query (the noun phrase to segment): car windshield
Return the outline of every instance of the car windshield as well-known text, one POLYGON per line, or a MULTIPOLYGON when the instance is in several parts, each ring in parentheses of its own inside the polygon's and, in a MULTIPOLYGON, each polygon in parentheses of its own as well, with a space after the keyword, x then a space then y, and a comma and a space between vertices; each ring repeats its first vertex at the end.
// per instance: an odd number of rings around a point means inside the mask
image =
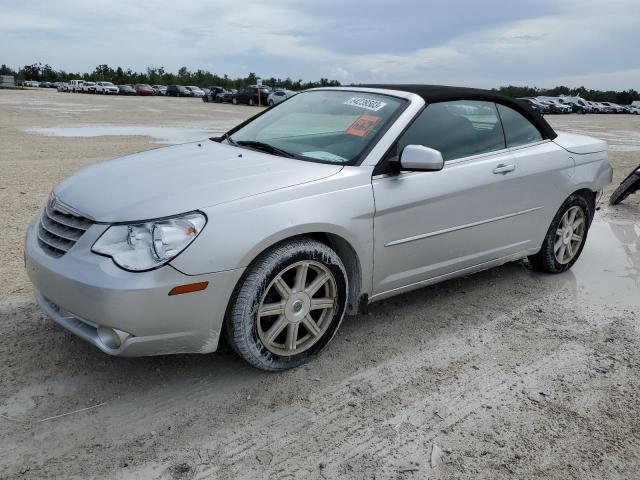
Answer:
POLYGON ((377 135, 386 128, 391 120, 406 104, 405 100, 389 96, 365 92, 329 90, 303 92, 269 110, 233 133, 228 138, 230 144, 263 150, 269 153, 282 154, 303 160, 327 163, 349 164, 356 161, 377 135))
POLYGON ((102 82, 102 85, 105 86, 112 86, 114 85, 110 82, 102 82))

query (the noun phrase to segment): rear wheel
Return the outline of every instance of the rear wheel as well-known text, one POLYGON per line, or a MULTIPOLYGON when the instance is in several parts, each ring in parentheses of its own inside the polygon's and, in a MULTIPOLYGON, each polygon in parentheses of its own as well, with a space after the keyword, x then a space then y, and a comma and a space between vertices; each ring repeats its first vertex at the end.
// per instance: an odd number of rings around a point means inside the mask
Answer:
POLYGON ((592 211, 590 205, 584 197, 578 194, 572 194, 564 203, 555 216, 548 230, 541 249, 537 254, 528 257, 530 263, 535 269, 552 273, 560 273, 570 269, 580 256, 585 243, 592 216, 592 211))
POLYGON ((242 358, 255 367, 268 371, 280 371, 295 367, 306 362, 324 348, 335 334, 344 315, 347 298, 347 279, 344 266, 338 255, 326 245, 311 239, 300 238, 273 248, 257 259, 250 267, 235 293, 226 318, 226 330, 229 343, 242 358))

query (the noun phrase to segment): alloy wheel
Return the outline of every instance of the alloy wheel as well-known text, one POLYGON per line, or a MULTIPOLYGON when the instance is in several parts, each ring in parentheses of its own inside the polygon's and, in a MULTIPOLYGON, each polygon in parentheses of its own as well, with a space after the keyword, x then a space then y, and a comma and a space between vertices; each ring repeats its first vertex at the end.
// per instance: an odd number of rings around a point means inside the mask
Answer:
POLYGON ((554 247, 554 251, 557 262, 563 265, 568 264, 576 255, 580 249, 585 237, 586 221, 586 214, 580 206, 573 206, 566 211, 561 220, 556 231, 554 247))
POLYGON ((257 333, 264 346, 272 353, 281 356, 289 356, 298 354, 310 348, 321 339, 331 323, 337 304, 337 283, 331 271, 324 264, 311 260, 305 260, 290 265, 276 275, 265 291, 257 310, 257 333))

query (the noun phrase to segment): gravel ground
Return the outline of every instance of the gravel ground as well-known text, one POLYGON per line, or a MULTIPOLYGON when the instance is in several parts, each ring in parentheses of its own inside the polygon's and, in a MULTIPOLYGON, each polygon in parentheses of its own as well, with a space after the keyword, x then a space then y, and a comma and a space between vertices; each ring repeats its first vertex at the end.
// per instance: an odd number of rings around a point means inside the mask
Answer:
MULTIPOLYGON (((205 104, 197 99, 104 97, 41 91, 0 91, 0 254, 4 260, 0 271, 0 478, 59 478, 368 479, 637 478, 640 455, 640 194, 614 209, 605 205, 598 213, 581 259, 570 272, 555 276, 533 273, 525 263, 515 263, 427 288, 372 305, 367 314, 346 319, 333 342, 319 358, 303 368, 279 374, 266 374, 248 367, 230 352, 129 359, 108 357, 46 319, 34 305, 22 262, 22 239, 26 225, 41 206, 53 185, 84 165, 200 135, 222 131, 257 112, 255 108, 205 104), (135 126, 138 136, 123 136, 118 126, 135 126), (55 135, 104 134, 93 138, 55 135)), ((596 135, 609 141, 616 175, 606 197, 629 170, 640 162, 640 118, 623 115, 549 116, 555 128, 596 135)))

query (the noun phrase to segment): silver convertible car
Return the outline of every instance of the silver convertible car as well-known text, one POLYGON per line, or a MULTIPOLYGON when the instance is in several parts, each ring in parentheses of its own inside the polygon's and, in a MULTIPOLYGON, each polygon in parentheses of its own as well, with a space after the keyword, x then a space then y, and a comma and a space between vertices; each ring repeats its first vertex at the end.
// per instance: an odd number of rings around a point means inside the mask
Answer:
POLYGON ((554 131, 543 118, 522 103, 488 91, 450 87, 410 85, 375 85, 308 90, 264 111, 218 138, 139 153, 85 168, 56 186, 42 211, 27 230, 25 251, 26 265, 39 305, 52 319, 110 355, 133 356, 215 351, 223 337, 251 365, 271 372, 298 366, 323 349, 335 334, 345 314, 357 314, 367 303, 526 257, 535 269, 556 273, 568 270, 581 255, 594 214, 599 193, 613 178, 604 140, 554 131))

